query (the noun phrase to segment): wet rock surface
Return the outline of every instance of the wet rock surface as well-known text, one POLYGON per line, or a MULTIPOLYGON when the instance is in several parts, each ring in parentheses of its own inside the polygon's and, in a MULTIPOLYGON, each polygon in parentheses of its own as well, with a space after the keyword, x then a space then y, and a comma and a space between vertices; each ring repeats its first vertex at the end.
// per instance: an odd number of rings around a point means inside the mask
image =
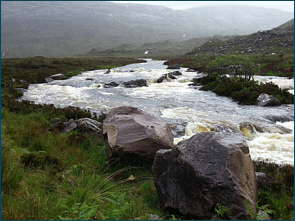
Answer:
POLYGON ((166 122, 143 111, 137 108, 126 106, 122 106, 111 110, 107 115, 106 118, 103 122, 103 133, 106 138, 106 152, 109 161, 117 160, 126 161, 133 161, 137 163, 152 163, 156 152, 160 149, 171 149, 173 142, 173 136, 170 127, 166 122))
POLYGON ((260 106, 264 107, 269 106, 277 106, 281 105, 280 101, 275 97, 274 96, 263 93, 262 94, 261 93, 257 99, 257 105, 260 106))
POLYGON ((144 79, 136 79, 138 80, 133 80, 125 82, 122 83, 125 88, 130 88, 141 87, 145 87, 143 86, 147 87, 148 85, 147 86, 147 81, 144 79))
POLYGON ((153 165, 153 172, 161 209, 179 213, 190 219, 212 219, 215 214, 214 209, 217 203, 229 208, 226 219, 249 219, 251 218, 245 205, 245 199, 249 200, 249 205, 255 210, 255 204, 258 199, 256 178, 252 161, 249 153, 249 149, 245 141, 241 135, 237 134, 230 134, 211 132, 204 132, 196 135, 187 140, 181 142, 174 148, 170 150, 159 150, 156 155, 153 165))

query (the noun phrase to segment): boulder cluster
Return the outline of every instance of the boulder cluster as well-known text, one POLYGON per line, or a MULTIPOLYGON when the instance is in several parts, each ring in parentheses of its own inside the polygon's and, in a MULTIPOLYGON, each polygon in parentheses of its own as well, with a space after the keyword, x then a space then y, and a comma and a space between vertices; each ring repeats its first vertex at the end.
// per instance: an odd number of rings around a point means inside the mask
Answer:
POLYGON ((216 207, 220 205, 227 208, 227 212, 223 215, 222 219, 251 219, 249 212, 249 207, 255 212, 255 204, 258 200, 258 191, 257 186, 270 182, 268 177, 258 173, 259 180, 257 180, 247 144, 242 134, 215 132, 205 132, 199 133, 175 146, 173 144, 173 136, 170 126, 164 121, 137 108, 125 106, 112 109, 106 116, 102 124, 89 118, 62 122, 58 119, 51 120, 53 127, 65 133, 77 128, 81 130, 95 134, 106 142, 106 154, 110 165, 120 162, 132 162, 139 165, 147 164, 151 165, 161 209, 189 219, 216 219, 216 207))
MULTIPOLYGON (((196 134, 189 139, 181 142, 177 145, 173 145, 173 135, 172 131, 173 125, 169 125, 163 120, 134 107, 124 106, 112 109, 105 117, 102 124, 89 118, 85 118, 63 122, 59 119, 51 119, 52 130, 64 133, 77 129, 86 133, 91 133, 106 143, 106 155, 111 166, 119 162, 126 162, 141 165, 147 164, 151 165, 161 209, 191 219, 214 219, 216 215, 216 207, 220 205, 227 208, 227 212, 223 215, 223 219, 250 219, 249 206, 255 212, 255 205, 258 201, 258 185, 265 185, 269 183, 269 177, 259 174, 257 180, 247 144, 241 134, 226 132, 204 132, 196 134)), ((128 88, 148 86, 145 78, 126 82, 110 82, 103 87, 115 87, 121 85, 128 88)), ((275 99, 264 94, 260 96, 258 106, 277 105, 275 99)), ((156 82, 161 83, 165 80, 174 79, 183 73, 176 70, 161 76, 156 82)), ((198 86, 202 76, 196 76, 193 80, 192 86, 198 86)), ((49 77, 53 79, 63 78, 59 75, 49 77)))

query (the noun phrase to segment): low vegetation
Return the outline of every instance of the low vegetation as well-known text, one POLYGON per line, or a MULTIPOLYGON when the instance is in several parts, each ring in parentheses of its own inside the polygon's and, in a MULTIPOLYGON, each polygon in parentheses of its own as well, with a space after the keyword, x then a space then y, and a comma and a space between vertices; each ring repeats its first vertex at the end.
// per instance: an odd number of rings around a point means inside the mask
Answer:
POLYGON ((243 65, 239 62, 244 62, 244 60, 251 64, 254 76, 255 75, 276 76, 294 78, 294 54, 288 54, 286 55, 235 55, 213 56, 203 56, 199 57, 193 56, 186 56, 173 59, 165 62, 166 65, 178 64, 183 67, 187 67, 195 69, 201 72, 205 72, 209 73, 212 72, 212 68, 225 67, 231 65, 243 65))
POLYGON ((270 218, 276 220, 294 220, 294 167, 288 165, 284 166, 280 166, 273 163, 259 162, 254 162, 255 171, 265 173, 269 175, 273 180, 269 186, 263 186, 258 189, 258 197, 259 199, 258 206, 261 207, 268 205, 267 209, 271 211, 270 218))
POLYGON ((259 75, 289 77, 289 78, 293 77, 294 65, 294 55, 263 55, 261 56, 257 55, 253 56, 245 55, 225 55, 223 56, 189 57, 171 60, 165 63, 168 65, 177 63, 185 67, 189 67, 197 70, 200 72, 208 73, 208 76, 202 78, 200 83, 203 85, 202 90, 210 90, 216 93, 217 95, 230 97, 237 101, 241 104, 252 105, 256 103, 256 100, 261 93, 265 93, 274 96, 280 100, 281 104, 294 104, 294 95, 289 93, 286 89, 281 89, 276 85, 272 83, 260 83, 253 80, 253 75, 259 75))
POLYGON ((267 83, 260 83, 257 81, 247 79, 243 77, 232 77, 230 78, 223 75, 220 75, 214 72, 201 79, 201 84, 205 85, 200 90, 210 90, 220 96, 225 96, 230 97, 237 101, 241 104, 250 105, 255 105, 257 99, 261 93, 272 95, 277 98, 278 98, 281 104, 287 104, 294 103, 294 95, 289 93, 286 89, 280 89, 277 85, 272 83, 273 82, 267 83))
MULTIPOLYGON (((66 134, 55 131, 50 124, 50 119, 59 118, 64 121, 86 117, 92 118, 91 113, 72 107, 62 109, 53 107, 53 105, 38 105, 25 101, 19 102, 14 99, 21 94, 14 89, 18 87, 24 87, 30 83, 43 82, 48 75, 63 72, 67 77, 78 74, 82 70, 89 70, 119 66, 139 61, 135 59, 88 59, 38 58, 16 59, 8 59, 2 60, 2 75, 1 142, 1 218, 7 220, 11 219, 15 220, 24 219, 34 220, 61 219, 71 220, 80 219, 147 219, 149 213, 155 213, 163 217, 170 218, 158 210, 157 206, 156 191, 152 180, 151 168, 135 168, 125 165, 121 167, 110 167, 106 159, 104 142, 96 137, 77 130, 66 134), (128 179, 132 175, 135 179, 128 179)), ((94 117, 92 117, 100 122, 102 119, 94 117)))
MULTIPOLYGON (((122 65, 136 60, 126 60, 108 59, 104 61, 95 59, 84 60, 77 58, 70 59, 60 58, 29 58, 25 59, 2 59, 1 104, 1 219, 6 220, 38 220, 58 219, 75 220, 81 219, 86 220, 109 219, 116 220, 139 219, 148 219, 149 214, 156 214, 162 219, 180 219, 159 210, 156 190, 154 185, 150 166, 142 167, 127 164, 123 165, 118 163, 115 167, 110 167, 106 158, 104 142, 90 134, 77 130, 67 133, 60 133, 52 129, 50 119, 59 118, 63 121, 88 117, 102 122, 103 116, 93 116, 88 112, 72 107, 62 109, 53 107, 53 105, 38 105, 25 101, 19 102, 14 99, 21 95, 15 88, 24 87, 31 83, 43 82, 46 76, 62 72, 67 78, 77 74, 81 71, 122 65)), ((275 178, 275 182, 270 186, 259 189, 259 206, 269 205, 268 209, 275 212, 270 214, 272 219, 294 220, 294 207, 294 172, 293 167, 279 167, 275 165, 263 163, 256 163, 256 170, 265 172, 275 178)), ((221 217, 226 210, 217 207, 216 211, 217 217, 221 217)))
MULTIPOLYGON (((86 220, 93 219, 147 219, 148 213, 156 213, 164 217, 166 215, 158 212, 156 195, 150 170, 144 169, 134 169, 126 167, 120 168, 110 168, 106 159, 104 142, 91 135, 83 133, 77 130, 66 134, 52 131, 49 121, 50 117, 61 117, 69 119, 65 116, 73 117, 71 108, 55 110, 45 107, 24 113, 8 111, 5 107, 1 111, 1 217, 6 220, 11 219, 15 220, 24 219, 32 220, 65 219, 69 220, 76 219, 82 219, 86 220), (126 179, 132 174, 136 179, 126 179)), ((83 117, 88 116, 86 111, 83 117)))
POLYGON ((67 78, 77 75, 84 71, 87 71, 101 69, 106 69, 123 66, 129 64, 134 63, 145 62, 142 60, 131 58, 118 58, 106 57, 96 58, 92 57, 54 58, 50 58, 38 56, 37 57, 21 58, 17 58, 1 59, 1 98, 2 106, 8 103, 13 102, 10 98, 16 98, 22 95, 22 93, 14 88, 22 88, 27 89, 30 83, 45 83, 45 79, 52 75, 56 74, 61 73, 67 78))

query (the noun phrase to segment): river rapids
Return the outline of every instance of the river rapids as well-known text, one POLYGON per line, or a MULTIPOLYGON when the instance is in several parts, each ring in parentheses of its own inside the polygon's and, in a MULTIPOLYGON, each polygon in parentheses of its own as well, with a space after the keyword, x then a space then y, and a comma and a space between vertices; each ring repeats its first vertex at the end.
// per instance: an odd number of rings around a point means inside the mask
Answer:
MULTIPOLYGON (((182 68, 178 70, 183 74, 175 79, 166 80, 161 83, 156 83, 158 78, 174 70, 168 70, 166 65, 163 65, 164 61, 155 61, 147 58, 147 63, 139 63, 111 69, 110 74, 105 74, 106 70, 96 70, 84 72, 77 76, 64 80, 55 80, 49 83, 39 84, 31 84, 21 99, 31 101, 38 104, 53 104, 57 107, 73 106, 88 110, 99 115, 119 106, 131 106, 136 107, 163 119, 170 124, 173 131, 175 144, 198 133, 206 131, 214 131, 243 134, 250 149, 251 159, 256 160, 262 160, 279 164, 285 164, 294 165, 294 105, 284 105, 276 107, 265 107, 241 105, 229 98, 219 96, 209 91, 201 91, 198 87, 189 85, 194 77, 203 73, 187 72, 187 68, 182 68), (113 88, 103 88, 104 84, 112 82, 119 83, 138 79, 146 79, 149 87, 125 88, 121 85, 113 88)), ((272 81, 281 87, 288 88, 290 92, 294 94, 294 79, 256 76, 255 79, 263 82, 272 81)))

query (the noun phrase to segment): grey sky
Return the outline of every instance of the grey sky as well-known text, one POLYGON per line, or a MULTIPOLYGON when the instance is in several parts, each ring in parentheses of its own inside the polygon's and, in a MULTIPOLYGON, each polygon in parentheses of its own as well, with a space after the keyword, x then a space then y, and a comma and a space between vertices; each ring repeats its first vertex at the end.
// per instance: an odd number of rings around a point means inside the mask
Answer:
POLYGON ((263 7, 268 8, 272 8, 279 9, 285 11, 294 11, 294 1, 113 1, 111 2, 122 3, 127 3, 146 4, 157 5, 161 5, 175 9, 183 9, 195 7, 199 6, 212 5, 247 5, 263 7))

